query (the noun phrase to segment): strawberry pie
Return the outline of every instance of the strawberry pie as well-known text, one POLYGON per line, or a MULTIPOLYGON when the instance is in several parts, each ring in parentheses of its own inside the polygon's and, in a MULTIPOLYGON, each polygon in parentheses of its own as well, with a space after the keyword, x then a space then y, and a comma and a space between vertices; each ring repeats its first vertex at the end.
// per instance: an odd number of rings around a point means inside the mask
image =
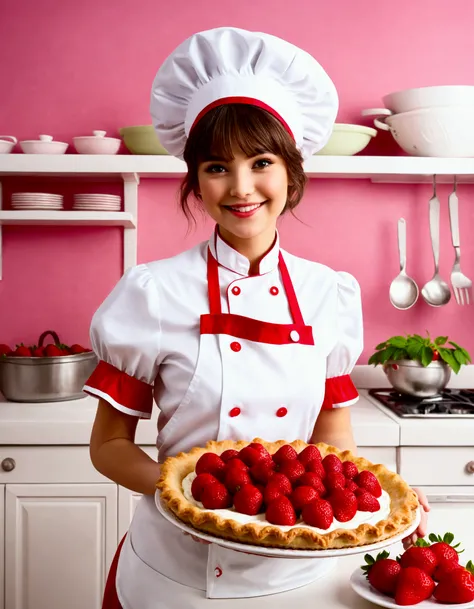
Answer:
POLYGON ((189 452, 168 458, 163 465, 157 487, 161 492, 161 500, 180 520, 203 532, 237 542, 272 547, 315 550, 351 547, 375 543, 401 533, 414 522, 418 505, 417 495, 401 477, 383 466, 322 443, 311 445, 299 440, 289 443, 284 441, 272 442, 256 439, 252 442, 212 441, 203 448, 194 448, 189 452))

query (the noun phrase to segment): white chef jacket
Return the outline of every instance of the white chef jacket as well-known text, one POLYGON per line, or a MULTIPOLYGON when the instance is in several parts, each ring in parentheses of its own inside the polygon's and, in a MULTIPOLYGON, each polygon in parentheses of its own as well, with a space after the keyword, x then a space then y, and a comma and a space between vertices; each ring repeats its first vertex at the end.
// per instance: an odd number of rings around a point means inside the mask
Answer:
MULTIPOLYGON (((352 276, 294 256, 280 249, 278 234, 273 246, 260 262, 258 275, 249 276, 249 261, 222 239, 217 230, 210 240, 171 258, 137 266, 127 271, 93 317, 91 329, 92 346, 101 361, 84 388, 88 393, 101 397, 123 412, 143 418, 150 418, 154 398, 160 409, 157 442, 160 463, 168 456, 205 444, 209 440, 233 436, 226 433, 224 419, 240 415, 232 421, 235 439, 253 439, 256 434, 268 440, 293 440, 292 432, 308 442, 319 410, 349 406, 359 398, 349 375, 362 350, 362 317, 359 285, 352 276), (206 269, 208 254, 218 261, 221 312, 274 324, 292 324, 292 319, 279 262, 280 255, 286 264, 305 324, 311 328, 315 344, 300 347, 301 369, 305 377, 314 376, 312 404, 303 427, 290 424, 302 416, 300 410, 275 402, 275 425, 269 426, 267 435, 254 433, 252 423, 256 415, 252 410, 249 396, 271 392, 260 375, 257 382, 244 378, 249 391, 236 407, 233 401, 238 390, 229 374, 233 366, 226 344, 209 339, 203 344, 200 316, 210 310, 206 269)), ((144 497, 138 506, 119 565, 118 590, 123 600, 127 595, 127 565, 131 556, 142 561, 148 571, 159 573, 161 579, 206 591, 209 597, 243 596, 229 577, 214 581, 212 577, 221 577, 224 563, 226 575, 236 570, 248 576, 246 591, 252 596, 291 589, 315 579, 314 563, 306 569, 301 561, 255 557, 228 551, 230 557, 220 555, 213 564, 211 557, 214 547, 197 544, 163 519, 156 510, 152 498, 144 497), (279 575, 276 560, 294 564, 279 575), (264 582, 274 572, 274 582, 264 582), (264 561, 273 561, 266 571, 264 561), (258 581, 251 581, 255 573, 258 581)), ((269 352, 259 351, 257 343, 255 366, 265 357, 277 357, 272 363, 272 369, 285 360, 280 344, 269 352)))

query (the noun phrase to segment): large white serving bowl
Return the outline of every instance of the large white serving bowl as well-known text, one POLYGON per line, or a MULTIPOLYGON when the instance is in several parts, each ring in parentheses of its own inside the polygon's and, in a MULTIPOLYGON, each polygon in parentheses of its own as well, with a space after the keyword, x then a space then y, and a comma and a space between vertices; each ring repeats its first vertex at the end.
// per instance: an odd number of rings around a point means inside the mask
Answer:
POLYGON ((333 131, 329 140, 325 146, 316 154, 321 155, 347 156, 354 155, 363 150, 368 144, 373 137, 377 135, 377 131, 372 128, 360 125, 352 124, 336 123, 333 128, 333 131))
POLYGON ((408 112, 419 109, 426 108, 444 106, 474 106, 474 86, 470 85, 443 85, 439 86, 432 86, 402 90, 388 94, 382 98, 385 106, 395 114, 408 112))
POLYGON ((374 109, 362 111, 364 116, 375 116, 374 123, 377 128, 389 131, 402 149, 409 155, 431 157, 450 157, 457 158, 474 157, 474 104, 472 107, 460 106, 435 107, 391 115, 389 109, 374 109))

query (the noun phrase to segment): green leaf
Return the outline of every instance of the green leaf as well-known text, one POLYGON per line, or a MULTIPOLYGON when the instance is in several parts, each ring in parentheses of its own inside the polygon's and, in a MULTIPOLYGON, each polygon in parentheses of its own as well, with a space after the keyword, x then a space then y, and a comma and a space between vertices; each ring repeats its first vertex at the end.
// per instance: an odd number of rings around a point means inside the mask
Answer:
POLYGON ((451 533, 449 532, 445 534, 443 538, 443 541, 448 544, 452 544, 451 543, 454 539, 454 535, 451 533))
POLYGON ((399 360, 406 359, 406 356, 407 354, 405 349, 397 348, 396 348, 391 358, 393 360, 399 360))
POLYGON ((470 560, 469 560, 466 565, 465 567, 470 573, 474 574, 474 565, 472 561, 470 560))
POLYGON ((383 343, 379 343, 375 348, 375 350, 379 350, 384 349, 387 347, 387 343, 385 342, 381 342, 383 343))
POLYGON ((463 348, 459 345, 453 341, 449 341, 449 345, 450 343, 455 349, 459 349, 467 359, 470 363, 471 362, 471 358, 469 353, 468 353, 466 349, 463 348))
POLYGON ((418 538, 415 544, 418 547, 428 547, 432 544, 429 544, 426 540, 422 538, 418 538))
POLYGON ((431 348, 427 346, 423 346, 422 350, 421 351, 421 362, 424 367, 428 366, 431 362, 433 358, 433 352, 431 348))
POLYGON ((460 364, 455 358, 453 354, 453 350, 451 349, 440 347, 438 350, 440 356, 452 369, 457 375, 460 369, 460 364))
POLYGON ((391 346, 384 351, 380 353, 382 353, 381 360, 382 363, 385 363, 390 360, 393 354, 396 350, 396 348, 391 346))
POLYGON ((407 343, 407 339, 402 336, 395 336, 386 341, 391 345, 398 348, 403 349, 405 348, 407 343))
POLYGON ((377 352, 370 356, 368 363, 370 365, 375 365, 375 366, 381 363, 380 358, 380 352, 377 352))
POLYGON ((453 352, 453 355, 457 362, 461 365, 466 365, 468 362, 467 358, 464 355, 459 349, 455 349, 453 352))
POLYGON ((425 340, 423 337, 417 334, 413 334, 412 337, 415 340, 423 344, 425 340))
POLYGON ((407 345, 406 350, 408 355, 410 359, 414 360, 418 360, 420 356, 421 352, 421 350, 423 347, 421 343, 417 342, 412 342, 407 345))
POLYGON ((438 336, 434 341, 435 345, 438 346, 444 345, 447 341, 448 337, 446 336, 438 336))

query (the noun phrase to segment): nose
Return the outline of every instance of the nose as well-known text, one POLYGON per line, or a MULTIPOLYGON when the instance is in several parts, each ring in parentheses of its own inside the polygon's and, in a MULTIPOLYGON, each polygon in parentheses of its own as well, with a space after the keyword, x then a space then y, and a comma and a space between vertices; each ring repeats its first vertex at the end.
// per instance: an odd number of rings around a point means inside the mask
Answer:
POLYGON ((255 193, 255 189, 254 178, 250 169, 243 167, 245 168, 240 168, 233 173, 230 191, 230 195, 238 199, 246 199, 255 193))

